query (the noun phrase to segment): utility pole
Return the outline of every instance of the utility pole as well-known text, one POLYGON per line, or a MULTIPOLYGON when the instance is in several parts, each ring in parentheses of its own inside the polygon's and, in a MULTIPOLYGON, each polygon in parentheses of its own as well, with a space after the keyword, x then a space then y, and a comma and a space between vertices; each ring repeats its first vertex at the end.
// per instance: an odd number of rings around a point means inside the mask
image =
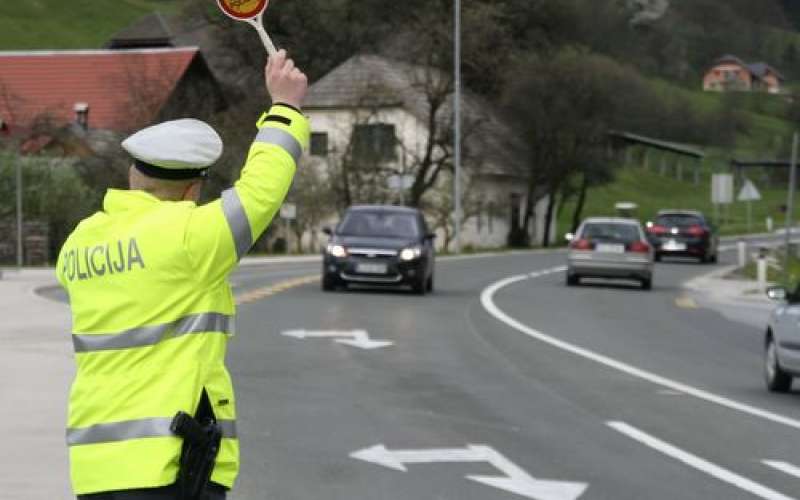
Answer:
POLYGON ((17 228, 17 264, 18 270, 22 270, 23 262, 23 204, 22 165, 22 158, 17 155, 16 160, 16 204, 17 228))
POLYGON ((454 188, 455 206, 454 221, 456 252, 461 253, 461 148, 461 0, 455 0, 454 7, 454 74, 454 129, 454 188))
POLYGON ((800 137, 796 131, 793 139, 792 156, 790 169, 789 192, 787 202, 786 224, 785 245, 785 250, 783 276, 784 284, 788 286, 790 253, 791 231, 793 223, 794 200, 795 196, 797 176, 797 166, 798 144, 800 137))

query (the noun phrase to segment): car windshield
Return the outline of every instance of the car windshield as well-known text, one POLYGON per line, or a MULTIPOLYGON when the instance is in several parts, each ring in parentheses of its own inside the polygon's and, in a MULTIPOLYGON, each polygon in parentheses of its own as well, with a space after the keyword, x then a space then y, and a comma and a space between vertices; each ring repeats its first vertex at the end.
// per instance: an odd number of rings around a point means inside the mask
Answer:
POLYGON ((376 212, 354 211, 347 215, 339 228, 339 234, 354 236, 371 236, 405 238, 412 238, 420 236, 416 216, 408 213, 376 212))
POLYGON ((659 215, 654 222, 658 225, 670 227, 682 227, 702 224, 702 220, 696 216, 688 214, 666 214, 662 215, 659 215))
POLYGON ((584 227, 581 237, 585 239, 618 242, 630 242, 640 240, 640 235, 639 228, 633 224, 615 223, 587 223, 584 227))

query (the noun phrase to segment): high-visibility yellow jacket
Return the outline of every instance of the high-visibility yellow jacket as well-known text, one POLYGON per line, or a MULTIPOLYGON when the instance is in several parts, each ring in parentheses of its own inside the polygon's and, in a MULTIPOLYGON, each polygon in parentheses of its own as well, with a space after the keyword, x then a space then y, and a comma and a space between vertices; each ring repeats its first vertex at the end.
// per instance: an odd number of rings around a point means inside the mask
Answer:
POLYGON ((56 272, 70 299, 77 373, 70 392, 67 435, 73 488, 76 494, 165 486, 175 481, 182 441, 169 431, 171 420, 178 411, 194 414, 205 389, 224 436, 211 481, 232 488, 239 469, 235 400, 231 379, 224 365, 227 342, 233 333, 234 298, 226 278, 275 215, 289 189, 297 163, 310 138, 308 120, 292 108, 276 104, 259 122, 259 130, 239 180, 217 200, 201 207, 190 201, 167 202, 141 191, 110 190, 104 198, 103 210, 82 221, 68 238, 59 255, 56 272))

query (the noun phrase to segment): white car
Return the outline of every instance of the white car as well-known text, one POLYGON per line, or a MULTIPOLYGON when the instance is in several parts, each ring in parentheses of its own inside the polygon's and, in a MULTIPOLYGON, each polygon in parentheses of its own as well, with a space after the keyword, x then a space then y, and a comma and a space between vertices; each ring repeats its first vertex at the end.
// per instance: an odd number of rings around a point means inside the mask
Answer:
POLYGON ((765 336, 764 362, 765 370, 765 380, 768 390, 775 392, 790 392, 793 378, 800 375, 800 294, 796 291, 790 294, 784 287, 774 287, 767 290, 767 294, 771 299, 780 302, 770 315, 765 336))
POLYGON ((576 234, 567 234, 566 239, 570 241, 568 253, 568 267, 566 281, 568 286, 578 285, 581 278, 617 278, 638 280, 644 290, 651 290, 654 264, 654 249, 648 241, 639 221, 627 218, 608 218, 592 217, 585 220, 578 229, 576 234))

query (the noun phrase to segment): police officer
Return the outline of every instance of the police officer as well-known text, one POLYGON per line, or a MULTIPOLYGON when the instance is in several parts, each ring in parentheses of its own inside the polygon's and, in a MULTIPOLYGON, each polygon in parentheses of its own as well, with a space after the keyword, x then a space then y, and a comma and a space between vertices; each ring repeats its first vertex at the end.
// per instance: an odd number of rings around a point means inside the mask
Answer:
POLYGON ((170 427, 178 411, 214 422, 222 436, 204 499, 222 499, 233 485, 239 469, 235 400, 231 379, 224 365, 226 346, 233 333, 234 300, 227 277, 270 222, 287 194, 299 159, 309 140, 309 124, 299 110, 307 89, 307 78, 281 50, 265 67, 265 83, 275 105, 258 121, 258 130, 239 180, 215 202, 200 206, 196 205, 207 170, 222 154, 222 140, 209 125, 190 119, 167 122, 143 130, 123 141, 123 148, 134 158, 129 174, 130 190, 108 190, 101 211, 82 221, 68 238, 58 257, 57 277, 70 296, 77 373, 70 392, 67 437, 70 458, 72 486, 79 499, 103 500, 180 499, 177 482, 183 442, 170 427))

